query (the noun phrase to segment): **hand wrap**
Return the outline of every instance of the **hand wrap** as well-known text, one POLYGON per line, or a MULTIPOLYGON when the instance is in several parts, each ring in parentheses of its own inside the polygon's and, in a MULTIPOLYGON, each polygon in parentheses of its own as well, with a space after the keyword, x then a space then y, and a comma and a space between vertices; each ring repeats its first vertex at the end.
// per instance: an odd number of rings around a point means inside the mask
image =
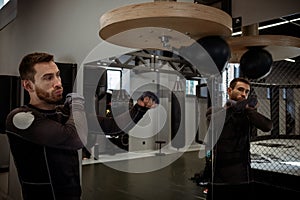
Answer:
POLYGON ((226 102, 226 106, 231 107, 237 112, 242 112, 246 109, 246 105, 248 105, 248 107, 255 108, 258 102, 257 98, 254 97, 250 97, 250 98, 240 101, 229 100, 226 102))
POLYGON ((83 96, 77 93, 70 93, 66 95, 66 99, 64 105, 69 107, 71 110, 72 106, 74 106, 75 105, 80 107, 84 107, 84 103, 85 101, 83 96))

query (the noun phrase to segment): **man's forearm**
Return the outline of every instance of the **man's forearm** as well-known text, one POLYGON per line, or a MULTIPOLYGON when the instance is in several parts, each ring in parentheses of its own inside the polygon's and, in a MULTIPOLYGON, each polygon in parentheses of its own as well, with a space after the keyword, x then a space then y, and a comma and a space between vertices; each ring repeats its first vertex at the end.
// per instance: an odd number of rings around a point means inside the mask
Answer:
POLYGON ((252 124, 257 128, 265 132, 271 131, 273 127, 273 125, 272 121, 263 115, 257 112, 256 110, 252 109, 247 109, 247 115, 252 124))
POLYGON ((102 130, 105 134, 114 135, 115 135, 119 134, 123 132, 127 132, 133 128, 142 118, 149 108, 144 107, 140 106, 137 104, 134 105, 132 109, 128 112, 123 113, 117 116, 111 117, 110 118, 106 117, 98 117, 98 119, 100 126, 102 130))

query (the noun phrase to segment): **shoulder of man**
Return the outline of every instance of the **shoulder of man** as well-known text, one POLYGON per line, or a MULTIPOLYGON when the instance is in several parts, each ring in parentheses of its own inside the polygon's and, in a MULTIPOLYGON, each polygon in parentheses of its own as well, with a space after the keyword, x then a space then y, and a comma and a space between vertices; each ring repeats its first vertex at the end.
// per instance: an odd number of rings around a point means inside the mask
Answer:
POLYGON ((22 130, 27 129, 33 122, 35 118, 35 115, 32 113, 35 111, 27 106, 21 106, 21 107, 13 109, 8 115, 6 119, 6 127, 8 131, 10 128, 14 128, 14 127, 22 130))
POLYGON ((9 112, 9 115, 8 113, 7 117, 12 116, 13 116, 18 113, 22 112, 26 112, 31 111, 33 110, 29 107, 25 105, 20 107, 15 108, 9 112))

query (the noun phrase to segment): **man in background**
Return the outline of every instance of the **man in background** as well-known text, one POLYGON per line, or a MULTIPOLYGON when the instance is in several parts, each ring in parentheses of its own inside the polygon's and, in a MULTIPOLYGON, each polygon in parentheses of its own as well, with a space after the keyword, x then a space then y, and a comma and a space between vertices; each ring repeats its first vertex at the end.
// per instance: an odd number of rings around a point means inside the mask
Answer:
MULTIPOLYGON (((208 189, 207 198, 209 200, 227 199, 234 200, 248 199, 251 195, 250 195, 251 169, 250 146, 250 138, 252 126, 265 132, 271 131, 273 126, 272 121, 261 114, 257 110, 257 98, 248 98, 250 91, 250 82, 244 78, 235 78, 231 81, 227 91, 229 98, 224 108, 216 109, 209 108, 206 115, 209 123, 212 118, 218 119, 218 116, 226 116, 223 128, 220 135, 217 139, 212 151, 211 165, 206 165, 212 168, 210 170, 206 170, 211 172, 211 183, 208 189)), ((219 123, 218 126, 222 126, 219 123)), ((215 134, 214 132, 209 134, 215 134)))

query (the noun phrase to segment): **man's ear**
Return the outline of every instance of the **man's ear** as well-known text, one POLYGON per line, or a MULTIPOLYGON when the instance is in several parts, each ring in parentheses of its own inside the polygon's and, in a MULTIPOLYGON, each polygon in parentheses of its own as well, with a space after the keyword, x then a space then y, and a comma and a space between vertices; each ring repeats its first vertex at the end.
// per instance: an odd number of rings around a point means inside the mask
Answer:
POLYGON ((227 88, 227 92, 229 95, 232 91, 232 88, 230 87, 227 88))
POLYGON ((24 80, 23 79, 22 84, 25 90, 27 90, 29 92, 33 92, 33 85, 32 81, 28 80, 24 80))

